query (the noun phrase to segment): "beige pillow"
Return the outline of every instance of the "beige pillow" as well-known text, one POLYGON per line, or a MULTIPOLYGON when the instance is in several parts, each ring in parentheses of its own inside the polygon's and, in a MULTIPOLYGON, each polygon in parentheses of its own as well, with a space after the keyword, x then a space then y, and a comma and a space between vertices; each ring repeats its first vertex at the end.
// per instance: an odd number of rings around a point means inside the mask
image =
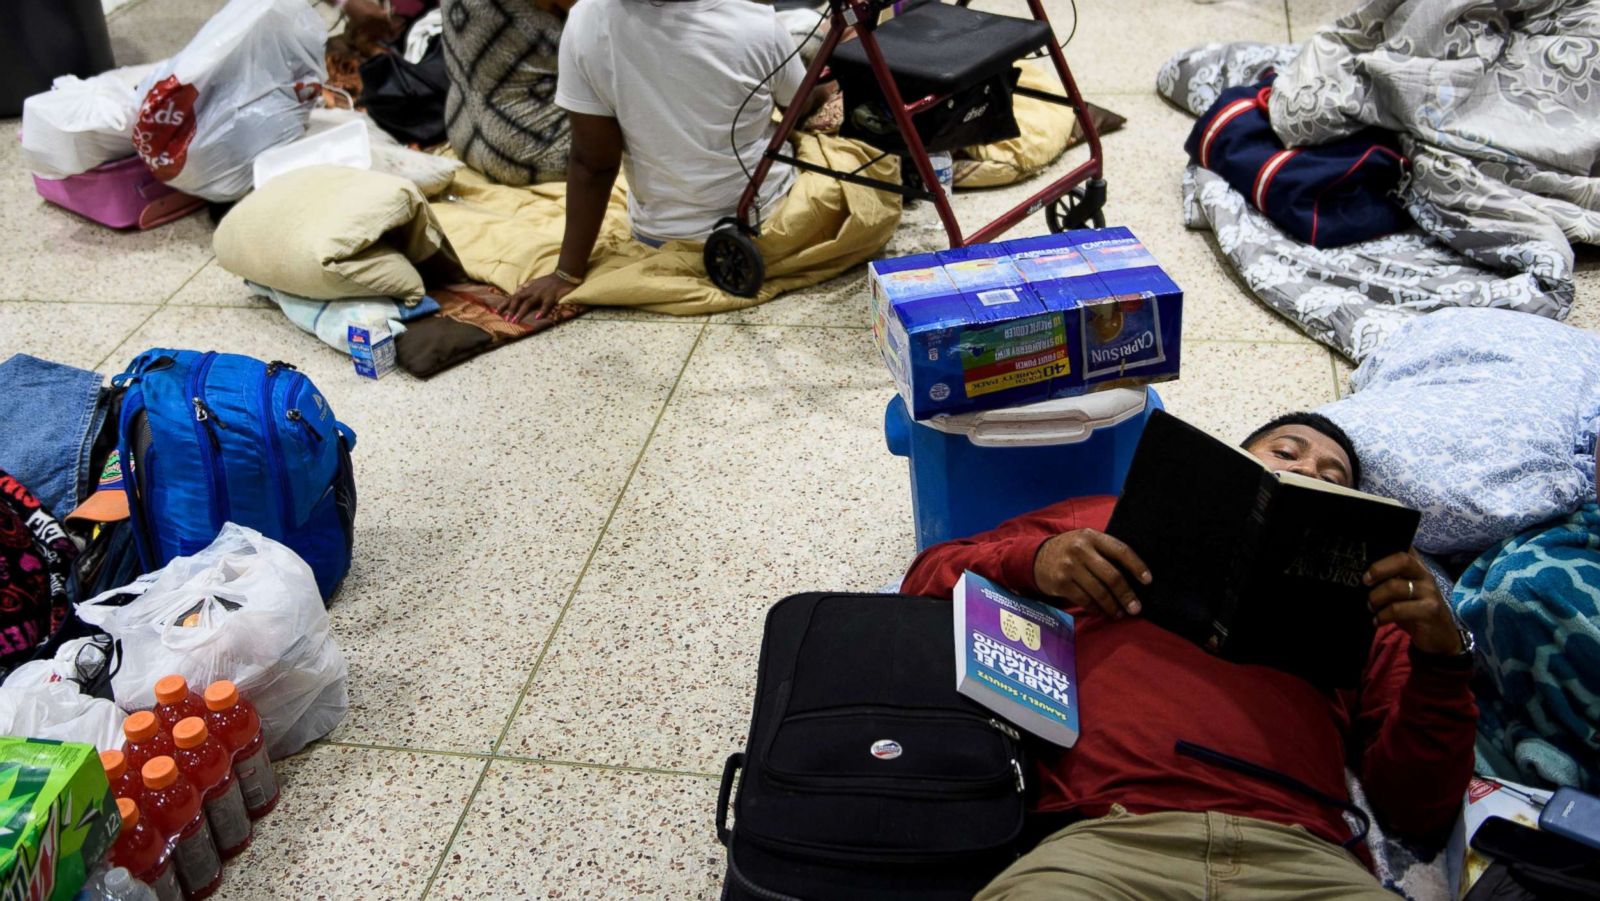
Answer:
POLYGON ((454 255, 424 196, 411 181, 393 175, 339 166, 315 166, 280 175, 240 201, 220 222, 213 240, 218 263, 235 275, 287 293, 320 300, 383 296, 414 303, 425 295, 419 266, 457 269, 454 255))

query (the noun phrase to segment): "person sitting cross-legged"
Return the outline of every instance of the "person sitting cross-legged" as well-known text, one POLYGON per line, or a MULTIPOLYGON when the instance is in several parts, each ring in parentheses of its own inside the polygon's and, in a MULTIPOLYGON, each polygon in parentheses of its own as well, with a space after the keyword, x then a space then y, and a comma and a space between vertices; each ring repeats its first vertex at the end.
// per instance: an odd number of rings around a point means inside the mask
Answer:
MULTIPOLYGON (((1152 899, 1200 898, 1393 899, 1369 871, 1347 820, 1346 766, 1358 774, 1377 816, 1393 834, 1425 842, 1440 840, 1454 822, 1472 771, 1476 710, 1470 687, 1472 657, 1456 620, 1415 550, 1374 561, 1364 577, 1377 628, 1360 688, 1328 694, 1279 669, 1228 662, 1143 618, 1132 584, 1152 577, 1133 549, 1104 533, 1115 497, 1073 498, 1005 523, 990 532, 928 548, 914 563, 901 586, 904 593, 948 597, 965 569, 1021 594, 1047 599, 1077 616, 1076 661, 1084 729, 1073 749, 1053 749, 1038 761, 1038 811, 1072 821, 1000 874, 978 897, 984 901, 1031 898, 1152 899), (1176 751, 1179 741, 1206 748, 1208 760, 1176 751)), ((1270 467, 1351 487, 1359 481, 1359 460, 1346 434, 1325 417, 1301 412, 1277 419, 1252 434, 1242 447, 1270 467)))
MULTIPOLYGON (((806 73, 792 39, 770 5, 749 0, 585 0, 573 6, 562 32, 555 103, 569 114, 571 134, 564 236, 555 272, 527 281, 500 310, 509 321, 546 315, 585 278, 618 172, 626 170, 629 220, 635 238, 654 248, 673 240, 704 241, 720 219, 734 214, 742 192, 774 133, 773 111, 792 103, 806 73)), ((797 178, 793 166, 775 162, 761 186, 756 206, 763 219, 778 208, 797 178)), ((831 84, 811 93, 801 114, 809 114, 838 88, 831 84)))

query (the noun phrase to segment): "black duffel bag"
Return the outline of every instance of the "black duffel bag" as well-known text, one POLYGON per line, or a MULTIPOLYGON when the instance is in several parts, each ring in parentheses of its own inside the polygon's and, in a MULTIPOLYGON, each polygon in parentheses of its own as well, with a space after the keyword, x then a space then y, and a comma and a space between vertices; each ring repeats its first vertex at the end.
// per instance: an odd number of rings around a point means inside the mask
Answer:
POLYGON ((955 691, 952 606, 948 600, 880 595, 814 593, 791 596, 768 612, 760 659, 754 711, 746 752, 728 758, 718 799, 717 830, 729 854, 725 899, 968 899, 1018 856, 1024 831, 1026 765, 1016 731, 955 691))

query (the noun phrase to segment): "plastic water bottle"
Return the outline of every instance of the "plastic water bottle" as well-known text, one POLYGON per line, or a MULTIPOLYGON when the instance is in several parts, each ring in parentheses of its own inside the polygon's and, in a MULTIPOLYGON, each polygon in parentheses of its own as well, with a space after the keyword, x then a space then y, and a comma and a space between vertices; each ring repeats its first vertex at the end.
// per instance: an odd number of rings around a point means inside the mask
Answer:
POLYGON ((929 160, 937 181, 947 196, 951 195, 953 191, 953 155, 948 151, 929 153, 929 160))
POLYGON ((258 819, 269 813, 277 804, 279 797, 278 784, 267 754, 264 734, 258 713, 250 702, 240 697, 234 683, 224 680, 210 684, 204 693, 208 729, 232 751, 234 772, 239 782, 245 805, 251 819, 258 819))
POLYGON ((145 783, 145 800, 143 811, 173 846, 173 860, 179 883, 188 901, 199 901, 215 892, 222 879, 222 863, 202 807, 201 795, 189 779, 182 775, 173 757, 161 756, 145 764, 142 773, 145 783))
POLYGON ((128 798, 119 798, 117 804, 121 821, 119 833, 109 853, 108 860, 114 867, 128 870, 149 887, 157 901, 182 901, 182 892, 178 885, 169 850, 166 845, 165 838, 153 824, 146 821, 137 805, 128 798))
POLYGON ((172 755, 174 748, 170 735, 163 731, 155 714, 150 711, 140 711, 131 715, 124 721, 123 729, 126 740, 123 750, 127 767, 132 771, 141 773, 145 764, 156 757, 172 755))
POLYGON ((206 709, 200 696, 189 689, 187 682, 182 675, 173 674, 164 677, 156 682, 154 692, 157 703, 155 711, 163 729, 169 732, 182 720, 189 717, 203 717, 206 709))
POLYGON ((108 780, 113 798, 127 798, 137 801, 142 797, 143 789, 142 778, 139 773, 128 766, 124 752, 119 750, 100 751, 100 758, 108 780))
POLYGON ((179 722, 173 729, 173 738, 177 748, 175 756, 180 771, 193 782, 202 795, 202 804, 218 850, 223 859, 229 859, 243 852, 252 841, 252 822, 248 815, 238 782, 232 769, 232 755, 216 738, 209 735, 205 722, 199 717, 189 717, 179 722))
POLYGON ((136 879, 125 867, 115 867, 106 872, 101 884, 105 901, 160 901, 159 897, 151 887, 136 879))

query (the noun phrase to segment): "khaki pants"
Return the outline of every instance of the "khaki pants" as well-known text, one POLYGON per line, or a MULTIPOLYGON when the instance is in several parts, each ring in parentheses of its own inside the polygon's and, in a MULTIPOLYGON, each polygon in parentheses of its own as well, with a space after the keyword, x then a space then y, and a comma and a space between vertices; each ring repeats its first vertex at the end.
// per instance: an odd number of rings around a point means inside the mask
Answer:
POLYGON ((1017 861, 977 895, 977 901, 1008 899, 1125 899, 1129 901, 1164 901, 1168 899, 1337 901, 1391 901, 1395 899, 1353 855, 1301 828, 1219 813, 1167 812, 1133 816, 1117 806, 1106 817, 1077 823, 1046 838, 1037 848, 1017 861))

